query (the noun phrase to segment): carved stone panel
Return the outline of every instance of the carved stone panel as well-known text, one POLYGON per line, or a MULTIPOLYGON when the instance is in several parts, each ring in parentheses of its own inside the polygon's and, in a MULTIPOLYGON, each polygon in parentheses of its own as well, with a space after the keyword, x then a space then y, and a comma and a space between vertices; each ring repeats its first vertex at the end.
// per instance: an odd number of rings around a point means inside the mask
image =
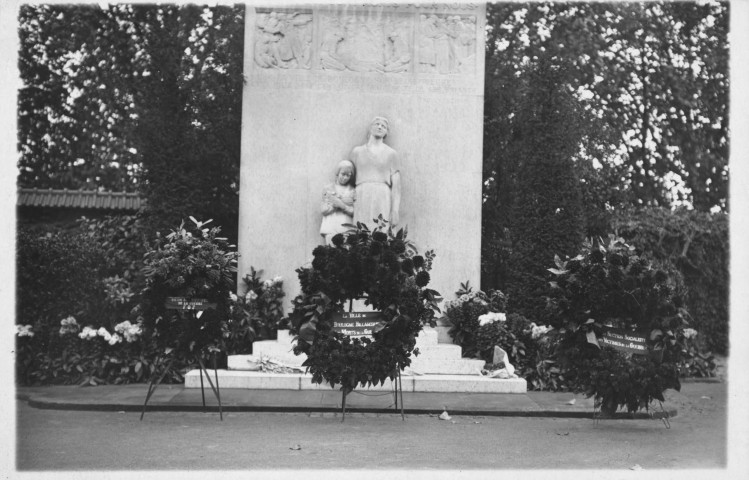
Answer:
POLYGON ((370 16, 352 14, 350 15, 322 15, 320 21, 321 38, 319 52, 320 68, 327 70, 388 73, 400 73, 412 71, 412 48, 411 41, 412 23, 410 17, 400 17, 396 15, 370 16))
POLYGON ((468 15, 452 15, 420 14, 419 19, 419 28, 417 36, 418 60, 418 73, 455 74, 471 74, 475 72, 476 58, 476 17, 468 15))
POLYGON ((254 48, 254 62, 262 68, 297 69, 307 69, 311 68, 312 50, 312 12, 303 12, 270 11, 257 14, 256 27, 256 36, 254 48))

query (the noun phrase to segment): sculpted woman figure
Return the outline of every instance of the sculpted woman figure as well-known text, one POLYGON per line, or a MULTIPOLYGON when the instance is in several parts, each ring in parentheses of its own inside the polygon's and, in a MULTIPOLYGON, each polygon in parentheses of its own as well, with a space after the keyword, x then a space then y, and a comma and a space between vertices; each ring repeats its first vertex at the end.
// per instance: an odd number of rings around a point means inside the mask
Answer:
POLYGON ((349 158, 355 167, 356 175, 356 200, 353 218, 354 222, 360 222, 371 226, 380 215, 392 225, 399 224, 399 211, 401 196, 401 183, 398 157, 397 152, 383 142, 389 131, 389 121, 383 117, 375 117, 371 123, 366 144, 354 148, 349 158))
POLYGON ((353 220, 356 192, 354 187, 355 169, 354 164, 348 160, 343 160, 338 164, 335 182, 324 187, 322 195, 321 211, 324 217, 321 224, 320 233, 324 238, 326 243, 330 246, 332 238, 335 234, 344 232, 348 229, 342 224, 351 224, 353 220))

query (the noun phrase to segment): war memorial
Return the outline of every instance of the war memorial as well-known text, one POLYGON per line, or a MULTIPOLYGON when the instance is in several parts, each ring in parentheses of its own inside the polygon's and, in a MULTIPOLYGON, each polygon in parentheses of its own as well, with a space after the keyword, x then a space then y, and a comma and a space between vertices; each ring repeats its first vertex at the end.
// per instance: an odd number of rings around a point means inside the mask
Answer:
MULTIPOLYGON (((239 231, 239 272, 259 268, 286 279, 287 299, 299 294, 296 269, 311 262, 311 252, 331 237, 342 223, 360 222, 371 225, 378 211, 395 229, 404 227, 419 251, 437 251, 430 286, 439 292, 453 292, 456 277, 480 285, 481 200, 485 6, 480 4, 440 5, 311 6, 303 8, 250 8, 246 11, 239 231), (344 202, 349 181, 350 199, 344 202), (341 168, 347 176, 339 183, 341 168)), ((484 361, 461 357, 461 347, 453 344, 446 327, 439 326, 421 331, 416 342, 419 353, 401 378, 403 391, 456 391, 525 393, 526 381, 520 378, 495 379, 480 376, 484 361)), ((252 355, 230 355, 227 370, 218 371, 221 388, 276 389, 329 389, 331 385, 311 383, 309 374, 273 373, 251 371, 261 356, 283 365, 300 367, 306 356, 294 355, 292 337, 287 330, 278 330, 278 340, 255 341, 252 355)), ((194 370, 185 377, 186 388, 200 388, 200 370, 194 370)), ((358 300, 355 310, 371 310, 358 300)), ((391 389, 389 382, 372 388, 391 389)))

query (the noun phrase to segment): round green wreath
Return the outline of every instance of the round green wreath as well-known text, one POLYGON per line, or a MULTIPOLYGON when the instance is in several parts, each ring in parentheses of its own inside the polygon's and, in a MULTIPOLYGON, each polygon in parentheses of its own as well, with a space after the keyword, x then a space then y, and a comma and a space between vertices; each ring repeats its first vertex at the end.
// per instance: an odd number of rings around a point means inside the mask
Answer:
POLYGON ((295 354, 305 353, 308 359, 303 363, 315 383, 329 382, 333 388, 339 383, 344 393, 349 393, 358 385, 366 386, 380 384, 389 378, 393 380, 398 369, 402 369, 411 364, 411 354, 418 355, 418 350, 414 350, 417 336, 425 324, 434 325, 434 316, 441 298, 437 291, 426 288, 430 279, 429 272, 435 253, 428 250, 423 256, 419 255, 413 243, 406 239, 407 231, 403 228, 395 232, 381 217, 372 232, 363 224, 352 225, 347 233, 333 236, 332 246, 319 246, 314 249, 312 266, 296 269, 303 291, 294 301, 294 309, 291 315, 292 333, 298 334, 298 341, 294 349, 295 354), (365 298, 366 304, 383 313, 385 320, 374 329, 372 338, 351 338, 332 330, 332 313, 347 311, 351 300, 365 298))

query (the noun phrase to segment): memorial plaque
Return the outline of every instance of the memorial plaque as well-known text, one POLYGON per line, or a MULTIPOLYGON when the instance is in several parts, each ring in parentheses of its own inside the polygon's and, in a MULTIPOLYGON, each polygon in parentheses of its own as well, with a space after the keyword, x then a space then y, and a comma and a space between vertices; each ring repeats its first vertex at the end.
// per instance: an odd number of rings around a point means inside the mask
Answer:
POLYGON ((626 330, 607 327, 603 327, 603 331, 601 341, 602 344, 626 353, 644 355, 648 355, 648 349, 646 335, 639 332, 633 332, 626 330))
POLYGON ((347 313, 337 313, 333 315, 333 330, 340 333, 354 338, 371 337, 374 329, 379 323, 386 320, 382 312, 349 312, 347 313))
POLYGON ((169 309, 186 311, 191 310, 201 310, 216 309, 216 303, 210 303, 207 299, 195 298, 190 299, 183 297, 167 297, 165 304, 165 308, 169 309))

